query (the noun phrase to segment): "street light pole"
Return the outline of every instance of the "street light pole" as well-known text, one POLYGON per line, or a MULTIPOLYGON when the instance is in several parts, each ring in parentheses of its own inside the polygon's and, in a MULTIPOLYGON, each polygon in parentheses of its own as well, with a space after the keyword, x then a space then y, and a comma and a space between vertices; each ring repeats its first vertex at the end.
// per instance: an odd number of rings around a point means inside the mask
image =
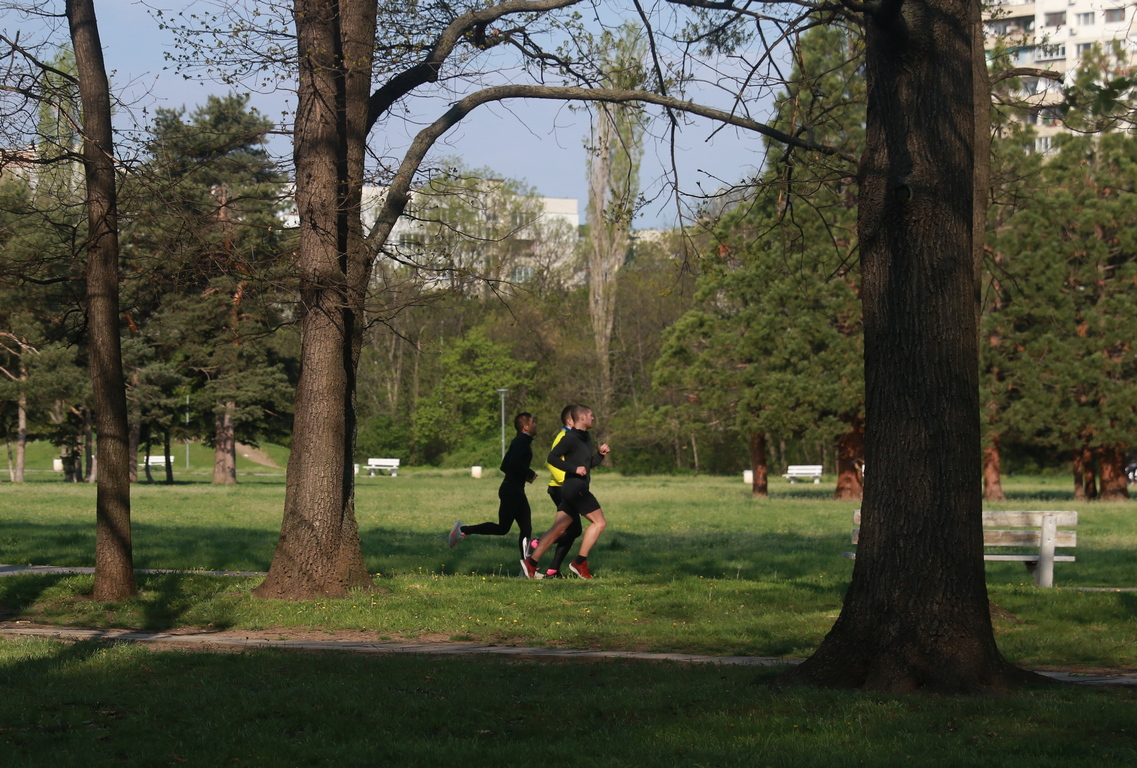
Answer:
POLYGON ((501 401, 501 447, 502 457, 504 458, 506 451, 506 445, 505 440, 506 436, 505 427, 505 396, 510 390, 506 388, 500 388, 496 390, 499 393, 501 401))

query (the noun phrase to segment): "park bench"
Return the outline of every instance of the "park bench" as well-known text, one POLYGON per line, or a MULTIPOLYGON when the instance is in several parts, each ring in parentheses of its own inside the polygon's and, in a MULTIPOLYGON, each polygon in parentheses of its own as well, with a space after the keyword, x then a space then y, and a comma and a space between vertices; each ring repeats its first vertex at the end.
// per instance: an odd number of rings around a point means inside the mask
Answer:
MULTIPOLYGON (((1078 538, 1074 529, 1077 524, 1077 511, 983 511, 983 531, 985 548, 1009 547, 1037 549, 1035 552, 1005 553, 985 552, 984 559, 988 561, 1022 561, 1038 587, 1052 587, 1055 562, 1075 562, 1075 556, 1055 554, 1055 547, 1074 548, 1078 538)), ((853 514, 852 544, 858 544, 861 511, 857 509, 853 514)), ((843 557, 855 559, 855 552, 844 552, 843 557)))
POLYGON ((366 465, 368 471, 370 476, 375 476, 377 472, 389 471, 391 477, 396 477, 398 468, 401 460, 393 458, 369 458, 366 465))
POLYGON ((788 479, 792 485, 796 478, 813 478, 814 484, 819 484, 823 469, 823 465, 789 465, 786 473, 782 476, 788 479))
POLYGON ((138 466, 165 467, 168 460, 171 465, 173 464, 173 457, 168 457, 161 455, 151 455, 144 461, 140 461, 138 466))

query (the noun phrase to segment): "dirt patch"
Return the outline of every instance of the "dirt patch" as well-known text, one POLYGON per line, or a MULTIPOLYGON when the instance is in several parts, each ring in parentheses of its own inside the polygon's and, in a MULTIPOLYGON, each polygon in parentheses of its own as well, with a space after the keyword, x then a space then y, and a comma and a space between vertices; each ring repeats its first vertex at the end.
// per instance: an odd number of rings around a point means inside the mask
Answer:
POLYGON ((279 465, 270 458, 267 453, 260 449, 238 442, 236 444, 236 452, 242 457, 254 463, 271 468, 282 469, 279 465))

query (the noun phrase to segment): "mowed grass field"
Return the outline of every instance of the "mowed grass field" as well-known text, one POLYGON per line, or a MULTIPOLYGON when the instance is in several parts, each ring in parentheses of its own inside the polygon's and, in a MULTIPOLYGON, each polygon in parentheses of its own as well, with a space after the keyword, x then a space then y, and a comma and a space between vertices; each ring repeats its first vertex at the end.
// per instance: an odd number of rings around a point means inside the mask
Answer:
MULTIPOLYGON (((600 473, 593 483, 610 523, 589 561, 597 578, 588 584, 576 579, 530 582, 518 578, 517 536, 467 538, 451 551, 445 535, 456 518, 471 523, 497 518, 496 480, 471 478, 468 472, 408 470, 396 477, 359 478, 357 508, 364 555, 376 585, 345 600, 292 603, 255 600, 248 594, 260 579, 177 575, 141 576, 142 595, 124 605, 103 606, 86 599, 92 577, 27 576, 0 580, 0 593, 10 613, 25 620, 162 629, 182 625, 236 628, 310 627, 369 630, 391 638, 451 638, 513 644, 780 656, 807 656, 835 620, 853 565, 839 554, 848 550, 853 504, 832 501, 830 485, 776 483, 770 500, 754 501, 739 477, 624 477, 600 473)), ((1027 665, 1137 666, 1137 593, 1073 589, 1137 587, 1137 504, 1072 504, 1058 480, 1033 479, 1020 483, 1009 481, 1006 508, 1079 509, 1077 562, 1056 564, 1057 590, 1036 589, 1020 563, 987 563, 988 577, 1002 647, 1010 658, 1027 665)), ((270 564, 280 523, 284 486, 279 476, 249 477, 229 488, 200 483, 135 486, 132 493, 135 564, 150 569, 265 571, 270 564)), ((0 484, 0 563, 92 566, 94 487, 39 482, 22 485, 0 484)), ((537 532, 551 523, 554 508, 540 485, 529 489, 537 532)))
MULTIPOLYGON (((0 639, 0 763, 23 766, 290 765, 495 766, 523 762, 547 766, 1003 766, 1137 764, 1137 698, 1133 689, 1060 687, 988 697, 906 697, 770 688, 778 670, 621 661, 548 663, 487 658, 381 657, 262 650, 220 654, 35 639, 0 639)), ((496 518, 496 478, 472 479, 468 473, 407 469, 397 478, 360 478, 356 502, 364 554, 376 586, 343 599, 292 603, 256 600, 248 594, 260 579, 188 574, 140 576, 140 597, 120 605, 91 601, 91 576, 0 577, 0 608, 6 621, 160 629, 182 626, 265 632, 363 630, 376 639, 473 641, 499 644, 798 657, 810 654, 837 616, 853 565, 839 555, 848 549, 853 504, 831 501, 832 486, 775 482, 771 499, 754 502, 740 478, 598 476, 593 483, 610 523, 591 559, 596 580, 527 581, 517 578, 516 537, 469 537, 450 551, 444 538, 455 518, 472 523, 496 518)), ((1019 564, 987 564, 999 644, 1011 661, 1034 668, 1137 667, 1137 592, 1074 590, 1137 586, 1137 504, 1074 504, 1063 480, 1008 480, 1006 509, 1078 509, 1077 562, 1056 566, 1057 589, 1037 590, 1019 564)), ((271 560, 283 508, 283 476, 243 474, 237 487, 211 487, 204 475, 173 486, 139 484, 133 488, 134 550, 138 568, 266 570, 271 560)), ((23 486, 0 482, 0 562, 88 566, 94 562, 94 489, 39 477, 23 486)), ((529 490, 538 531, 552 520, 552 505, 539 484, 529 490)))

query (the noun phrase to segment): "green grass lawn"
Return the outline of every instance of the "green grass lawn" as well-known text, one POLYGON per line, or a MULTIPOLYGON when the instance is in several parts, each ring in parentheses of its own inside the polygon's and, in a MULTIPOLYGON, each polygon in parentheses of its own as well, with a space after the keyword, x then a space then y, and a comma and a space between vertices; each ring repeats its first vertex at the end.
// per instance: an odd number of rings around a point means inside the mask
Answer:
MULTIPOLYGON (((772 690, 761 684, 776 673, 734 668, 637 663, 546 663, 495 659, 369 658, 262 651, 233 654, 158 651, 137 647, 4 639, 0 652, 0 749, 17 765, 494 765, 520 760, 553 766, 586 763, 604 766, 707 765, 1086 765, 1137 760, 1134 691, 1057 689, 990 698, 877 697, 844 693, 772 690)), ((598 476, 594 485, 610 524, 590 560, 597 579, 530 582, 517 578, 516 537, 469 537, 450 551, 444 538, 455 518, 472 523, 496 518, 496 482, 458 471, 409 470, 394 478, 360 478, 356 501, 364 552, 376 586, 340 600, 289 603, 252 599, 257 579, 180 575, 141 576, 139 598, 117 606, 92 602, 90 576, 19 576, 0 579, 0 609, 6 619, 88 626, 273 630, 293 627, 365 630, 376 638, 493 642, 503 644, 802 657, 814 649, 839 612, 853 563, 845 559, 854 504, 833 502, 830 485, 776 483, 770 500, 753 502, 740 478, 598 476)), ((1065 481, 1007 480, 1008 508, 1079 510, 1077 562, 1056 565, 1057 590, 1036 589, 1020 564, 987 564, 999 645, 1011 661, 1034 668, 1137 667, 1137 592, 1078 592, 1071 587, 1137 587, 1132 555, 1137 549, 1137 507, 1131 504, 1074 504, 1065 481)), ((266 570, 279 532, 284 478, 246 475, 235 488, 197 482, 133 487, 135 565, 146 568, 266 570)), ((0 563, 92 565, 94 488, 39 480, 22 486, 0 482, 0 563)), ((538 531, 552 521, 552 506, 539 485, 529 490, 538 531)))

